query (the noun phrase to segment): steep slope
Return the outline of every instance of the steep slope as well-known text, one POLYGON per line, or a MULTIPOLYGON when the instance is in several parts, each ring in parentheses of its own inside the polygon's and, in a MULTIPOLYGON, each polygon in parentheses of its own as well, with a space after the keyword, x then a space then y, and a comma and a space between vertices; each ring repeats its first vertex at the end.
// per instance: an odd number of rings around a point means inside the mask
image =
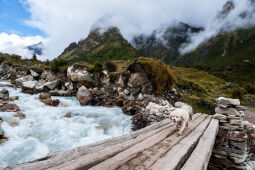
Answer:
POLYGON ((126 60, 131 59, 137 56, 137 52, 122 36, 118 28, 114 27, 112 27, 103 32, 102 34, 102 31, 98 28, 92 30, 89 34, 87 38, 81 41, 77 44, 72 42, 56 60, 62 60, 56 62, 63 63, 73 63, 79 61, 85 61, 91 63, 97 62, 101 62, 106 60, 115 59, 119 60, 122 59, 126 60))
POLYGON ((179 22, 164 28, 155 30, 150 34, 152 35, 145 35, 141 34, 133 38, 132 43, 139 51, 142 55, 160 60, 168 64, 177 59, 180 55, 178 51, 181 45, 184 43, 188 42, 190 39, 190 34, 193 33, 197 33, 203 30, 203 28, 198 28, 192 27, 187 24, 180 22, 179 22))
POLYGON ((248 29, 239 29, 230 33, 222 33, 217 36, 206 43, 202 45, 195 50, 181 57, 176 61, 176 65, 186 66, 190 66, 195 67, 202 70, 205 70, 213 74, 223 78, 229 81, 238 81, 239 83, 254 82, 255 80, 255 28, 248 29))

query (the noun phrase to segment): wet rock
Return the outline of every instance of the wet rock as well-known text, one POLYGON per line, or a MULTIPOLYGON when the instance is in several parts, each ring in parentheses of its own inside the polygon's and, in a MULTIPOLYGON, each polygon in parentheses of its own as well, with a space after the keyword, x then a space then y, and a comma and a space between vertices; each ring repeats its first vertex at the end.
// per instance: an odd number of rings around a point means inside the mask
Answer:
POLYGON ((4 89, 0 91, 0 99, 5 100, 7 100, 9 97, 9 91, 5 89, 4 89))
POLYGON ((13 96, 8 99, 11 101, 18 100, 19 98, 19 96, 13 96))
POLYGON ((42 92, 41 94, 40 92, 39 99, 42 99, 40 100, 45 99, 51 98, 51 97, 50 93, 42 92))
POLYGON ((72 114, 73 113, 70 112, 66 113, 67 114, 63 117, 70 118, 72 117, 72 114))
POLYGON ((31 75, 35 78, 39 77, 39 74, 33 70, 31 68, 30 71, 31 75))
POLYGON ((84 86, 83 86, 79 88, 77 93, 76 96, 79 101, 81 105, 87 105, 91 102, 92 98, 92 95, 90 91, 84 86))
POLYGON ((68 66, 67 73, 67 77, 73 81, 78 82, 88 82, 92 83, 93 81, 93 80, 90 73, 88 72, 88 68, 86 67, 82 67, 70 66, 69 68, 68 66))
POLYGON ((225 106, 240 106, 240 100, 238 99, 234 99, 228 98, 220 97, 216 99, 216 101, 218 104, 219 105, 224 107, 225 106))
POLYGON ((0 116, 0 123, 4 121, 3 120, 0 116))
POLYGON ((21 119, 25 119, 26 115, 23 113, 19 112, 15 114, 14 113, 13 117, 17 117, 21 119))
POLYGON ((48 98, 47 99, 43 99, 41 100, 45 105, 52 106, 56 106, 54 107, 58 106, 60 102, 59 99, 54 99, 48 98))
POLYGON ((2 139, 3 138, 5 133, 4 132, 3 128, 2 128, 0 124, 0 139, 2 139))
POLYGON ((12 104, 6 103, 7 104, 2 104, 4 105, 0 106, 0 111, 3 112, 16 112, 20 110, 19 108, 16 104, 12 104))

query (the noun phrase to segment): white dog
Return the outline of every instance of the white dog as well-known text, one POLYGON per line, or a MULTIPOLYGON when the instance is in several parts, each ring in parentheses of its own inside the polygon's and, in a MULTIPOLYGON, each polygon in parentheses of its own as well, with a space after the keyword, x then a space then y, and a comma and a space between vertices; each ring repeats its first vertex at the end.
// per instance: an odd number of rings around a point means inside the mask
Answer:
POLYGON ((184 103, 180 102, 176 102, 175 105, 176 109, 175 110, 170 112, 170 119, 177 123, 177 129, 179 129, 180 127, 179 134, 180 136, 183 132, 186 126, 187 128, 188 124, 188 121, 193 119, 192 118, 193 111, 192 107, 184 103))

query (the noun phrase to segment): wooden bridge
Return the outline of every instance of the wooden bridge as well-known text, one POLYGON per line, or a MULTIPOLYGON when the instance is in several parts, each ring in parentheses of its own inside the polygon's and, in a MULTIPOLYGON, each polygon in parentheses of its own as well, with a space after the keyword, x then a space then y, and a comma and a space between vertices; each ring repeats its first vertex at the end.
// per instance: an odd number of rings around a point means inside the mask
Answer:
POLYGON ((127 135, 102 141, 98 143, 76 148, 40 159, 30 162, 6 168, 7 169, 20 169, 25 170, 34 169, 38 170, 45 169, 59 169, 63 170, 78 169, 105 170, 113 170, 117 169, 126 170, 141 170, 145 169, 154 170, 174 170, 178 169, 187 170, 205 170, 209 161, 218 129, 219 125, 218 120, 212 119, 212 117, 204 114, 195 114, 188 127, 180 137, 177 133, 176 126, 169 120, 165 120, 147 127, 138 131, 133 132, 127 135))

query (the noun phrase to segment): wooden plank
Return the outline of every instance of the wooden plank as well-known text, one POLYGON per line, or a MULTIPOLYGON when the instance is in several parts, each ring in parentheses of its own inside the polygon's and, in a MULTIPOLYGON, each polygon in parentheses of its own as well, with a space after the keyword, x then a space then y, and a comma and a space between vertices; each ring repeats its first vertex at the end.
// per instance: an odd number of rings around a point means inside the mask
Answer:
MULTIPOLYGON (((127 147, 133 145, 136 141, 143 140, 151 136, 152 135, 172 126, 169 119, 156 123, 150 126, 146 127, 142 129, 123 136, 105 140, 97 143, 84 146, 75 148, 70 150, 58 153, 47 157, 30 162, 14 166, 8 168, 15 169, 27 169, 25 170, 34 169, 40 170, 43 169, 47 169, 57 167, 62 167, 60 166, 67 164, 71 164, 68 162, 74 162, 78 160, 81 160, 81 157, 88 156, 92 153, 104 153, 104 152, 107 147, 111 147, 115 149, 122 145, 118 145, 121 144, 127 141, 132 140, 132 143, 128 142, 128 145, 126 145, 126 147, 119 147, 123 150, 127 147)), ((194 113, 193 118, 197 118, 202 114, 195 114, 194 113)), ((99 161, 100 162, 98 158, 97 161, 99 161)), ((119 149, 116 150, 119 151, 119 149)))
MULTIPOLYGON (((193 120, 189 122, 189 127, 186 129, 185 129, 184 133, 180 136, 177 131, 172 135, 168 137, 161 142, 142 152, 137 154, 137 156, 133 158, 129 161, 119 168, 118 167, 119 170, 130 169, 134 170, 147 169, 157 161, 161 156, 166 154, 171 148, 177 144, 184 138, 194 130, 208 115, 204 114, 198 118, 193 118, 193 120)), ((116 155, 117 156, 120 154, 116 155)))
MULTIPOLYGON (((165 120, 142 129, 123 136, 105 140, 98 142, 94 144, 90 144, 85 146, 79 147, 66 151, 54 154, 37 160, 22 164, 13 166, 8 168, 17 169, 24 169, 28 170, 31 169, 35 169, 39 170, 46 169, 63 164, 64 163, 80 157, 84 155, 89 154, 92 152, 96 152, 100 150, 105 149, 105 147, 113 146, 124 142, 128 140, 134 139, 138 136, 147 133, 148 131, 157 133, 160 130, 156 130, 163 127, 163 129, 168 127, 164 127, 164 126, 169 125, 171 121, 168 119, 166 120, 165 120)), ((199 116, 199 113, 198 115, 195 116, 199 116)))
POLYGON ((205 130, 210 122, 212 118, 211 116, 208 116, 198 127, 178 144, 173 147, 167 154, 156 162, 153 166, 148 169, 153 170, 175 170, 180 169, 188 158, 193 149, 194 149, 200 138, 203 134, 205 130))
POLYGON ((213 119, 204 133, 198 144, 193 152, 182 168, 182 170, 205 170, 207 169, 207 167, 212 151, 217 133, 218 132, 219 124, 218 120, 214 119, 213 119))

